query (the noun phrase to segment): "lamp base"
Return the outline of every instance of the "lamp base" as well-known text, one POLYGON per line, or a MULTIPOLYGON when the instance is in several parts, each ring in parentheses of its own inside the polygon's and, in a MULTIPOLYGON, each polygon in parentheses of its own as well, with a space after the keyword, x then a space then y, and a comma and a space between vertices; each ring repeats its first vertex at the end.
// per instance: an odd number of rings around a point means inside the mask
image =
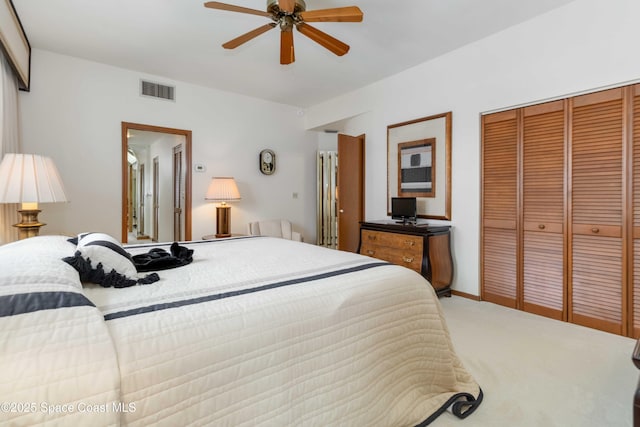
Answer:
POLYGON ((40 227, 47 225, 38 221, 38 215, 42 210, 24 210, 17 210, 21 215, 21 222, 13 225, 15 227, 19 229, 19 239, 23 239, 31 237, 38 236, 40 227))
POLYGON ((216 206, 216 231, 215 238, 231 237, 230 228, 230 205, 224 205, 222 206, 216 206))

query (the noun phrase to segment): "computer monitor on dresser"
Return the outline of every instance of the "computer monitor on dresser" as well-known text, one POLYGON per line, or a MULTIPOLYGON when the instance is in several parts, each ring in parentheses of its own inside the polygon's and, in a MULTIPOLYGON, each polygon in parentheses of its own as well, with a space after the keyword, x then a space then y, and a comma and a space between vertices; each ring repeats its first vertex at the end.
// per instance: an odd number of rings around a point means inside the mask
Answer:
POLYGON ((417 202, 415 197, 391 197, 391 215, 392 219, 396 220, 400 223, 404 223, 415 222, 417 218, 417 202))

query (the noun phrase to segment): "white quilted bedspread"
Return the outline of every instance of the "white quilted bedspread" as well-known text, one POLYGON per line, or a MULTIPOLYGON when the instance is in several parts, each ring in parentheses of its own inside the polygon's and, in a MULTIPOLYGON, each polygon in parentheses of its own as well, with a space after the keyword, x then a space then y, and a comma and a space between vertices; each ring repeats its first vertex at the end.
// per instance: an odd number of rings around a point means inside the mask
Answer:
MULTIPOLYGON (((20 352, 0 341, 11 356, 0 358, 0 368, 31 365, 38 347, 72 342, 46 354, 54 376, 66 376, 73 384, 84 371, 64 368, 63 359, 80 353, 88 369, 95 369, 94 384, 77 383, 73 393, 85 393, 102 402, 116 402, 126 410, 111 411, 94 423, 75 423, 67 413, 68 425, 146 425, 277 426, 412 426, 429 422, 454 401, 481 397, 479 386, 462 366, 452 347, 440 306, 431 286, 416 272, 366 257, 281 239, 259 237, 183 243, 194 250, 194 261, 188 266, 158 272, 162 280, 152 284, 119 289, 86 285, 79 291, 98 307, 80 307, 50 311, 69 312, 63 325, 47 319, 42 312, 0 318, 0 322, 24 316, 18 330, 34 328, 29 316, 37 317, 33 323, 45 324, 45 331, 31 337, 20 352), (98 309, 105 319, 95 319, 98 309)), ((31 390, 61 389, 56 377, 24 380, 17 375, 13 377, 25 394, 16 393, 3 375, 0 392, 9 392, 11 399, 31 397, 31 390)), ((132 254, 145 253, 152 247, 141 245, 126 248, 132 254)), ((47 418, 34 418, 34 424, 47 418)))
POLYGON ((44 236, 0 246, 0 425, 21 426, 45 425, 50 426, 119 426, 120 381, 115 350, 102 315, 83 295, 77 272, 73 268, 61 261, 61 257, 73 255, 75 247, 59 236, 44 236), (37 304, 44 302, 61 308, 37 309, 37 304))

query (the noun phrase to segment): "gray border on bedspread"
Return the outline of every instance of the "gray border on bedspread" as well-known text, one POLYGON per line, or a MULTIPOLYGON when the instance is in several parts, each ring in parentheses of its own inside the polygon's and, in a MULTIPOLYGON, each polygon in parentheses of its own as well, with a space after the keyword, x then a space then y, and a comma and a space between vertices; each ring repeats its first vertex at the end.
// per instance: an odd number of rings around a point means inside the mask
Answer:
POLYGON ((37 292, 6 295, 0 297, 0 317, 5 317, 45 310, 84 306, 96 306, 82 294, 71 292, 53 292, 37 292))
POLYGON ((256 287, 208 295, 201 297, 158 304, 107 314, 104 317, 107 321, 120 318, 162 310, 207 302, 273 289, 322 279, 364 270, 381 266, 387 266, 392 264, 385 262, 375 262, 334 271, 273 283, 256 287))

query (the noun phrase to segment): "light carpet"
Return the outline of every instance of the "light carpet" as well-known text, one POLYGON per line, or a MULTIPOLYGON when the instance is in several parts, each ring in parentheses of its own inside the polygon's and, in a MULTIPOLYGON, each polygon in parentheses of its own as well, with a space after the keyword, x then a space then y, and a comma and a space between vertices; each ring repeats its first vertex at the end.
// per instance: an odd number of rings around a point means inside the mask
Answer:
POLYGON ((633 397, 640 374, 631 361, 631 357, 636 340, 538 316, 486 302, 479 302, 454 296, 440 299, 455 348, 463 363, 480 385, 484 393, 484 401, 470 417, 461 421, 447 411, 430 425, 436 427, 454 426, 459 427, 539 427, 605 427, 632 426, 633 397))

